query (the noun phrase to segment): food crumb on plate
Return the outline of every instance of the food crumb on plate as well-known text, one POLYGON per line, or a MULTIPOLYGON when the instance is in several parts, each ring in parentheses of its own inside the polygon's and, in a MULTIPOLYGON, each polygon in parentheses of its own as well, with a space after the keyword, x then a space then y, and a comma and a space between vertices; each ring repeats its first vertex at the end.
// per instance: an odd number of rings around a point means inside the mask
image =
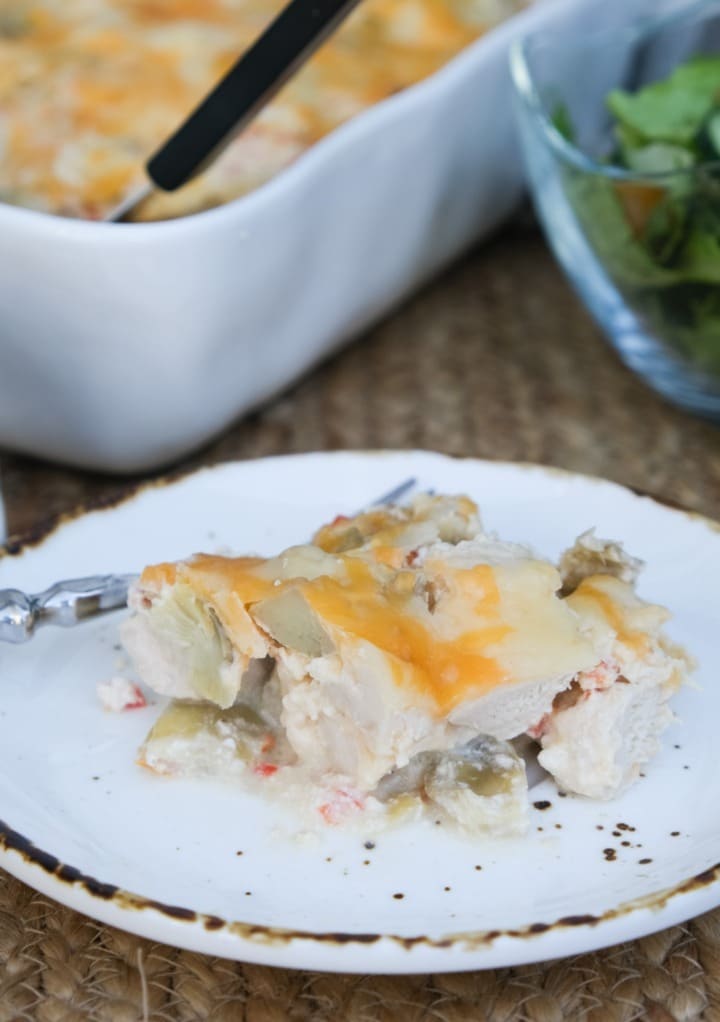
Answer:
POLYGON ((114 677, 106 681, 99 682, 96 687, 98 697, 104 710, 111 712, 121 712, 127 710, 145 708, 147 701, 140 687, 135 683, 123 677, 114 677))

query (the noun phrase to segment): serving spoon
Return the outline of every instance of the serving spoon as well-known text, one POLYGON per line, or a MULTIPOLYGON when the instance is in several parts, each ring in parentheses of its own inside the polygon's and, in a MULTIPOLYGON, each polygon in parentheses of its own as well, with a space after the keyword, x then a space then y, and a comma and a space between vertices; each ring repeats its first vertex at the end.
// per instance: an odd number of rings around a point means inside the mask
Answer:
POLYGON ((144 167, 149 181, 132 192, 103 218, 108 222, 123 222, 155 189, 174 191, 191 180, 219 156, 235 137, 262 109, 358 4, 361 0, 292 0, 177 129, 150 158, 144 167))
MULTIPOLYGON (((29 594, 17 589, 0 589, 0 640, 16 644, 29 640, 39 625, 52 624, 64 627, 73 626, 88 619, 126 606, 129 587, 139 576, 132 574, 110 574, 59 581, 39 594, 29 594)), ((416 487, 416 478, 409 478, 362 509, 392 504, 416 487)))

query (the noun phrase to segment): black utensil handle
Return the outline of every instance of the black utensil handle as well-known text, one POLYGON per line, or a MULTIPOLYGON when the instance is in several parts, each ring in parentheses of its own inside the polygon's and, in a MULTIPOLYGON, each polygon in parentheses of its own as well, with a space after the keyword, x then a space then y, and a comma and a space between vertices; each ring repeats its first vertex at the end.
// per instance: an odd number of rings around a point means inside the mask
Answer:
POLYGON ((262 108, 357 4, 360 0, 291 0, 260 37, 243 55, 179 128, 147 162, 147 173, 157 187, 168 192, 177 189, 202 170, 262 108))

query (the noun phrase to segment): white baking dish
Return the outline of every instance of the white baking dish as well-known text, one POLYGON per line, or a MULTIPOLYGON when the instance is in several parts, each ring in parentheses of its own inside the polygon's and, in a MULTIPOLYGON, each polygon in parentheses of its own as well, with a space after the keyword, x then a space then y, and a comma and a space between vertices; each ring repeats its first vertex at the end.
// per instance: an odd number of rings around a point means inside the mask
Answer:
MULTIPOLYGON (((508 45, 520 34, 571 21, 579 33, 598 0, 545 0, 481 38, 433 77, 360 115, 318 144, 281 175, 257 191, 217 209, 175 221, 122 225, 75 221, 0 205, 0 445, 82 466, 117 471, 146 469, 168 462, 210 437, 239 415, 272 395, 336 346, 364 328, 474 240, 490 232, 514 206, 522 189, 522 170, 515 140, 507 62, 508 45)), ((651 7, 648 0, 624 8, 651 7)))

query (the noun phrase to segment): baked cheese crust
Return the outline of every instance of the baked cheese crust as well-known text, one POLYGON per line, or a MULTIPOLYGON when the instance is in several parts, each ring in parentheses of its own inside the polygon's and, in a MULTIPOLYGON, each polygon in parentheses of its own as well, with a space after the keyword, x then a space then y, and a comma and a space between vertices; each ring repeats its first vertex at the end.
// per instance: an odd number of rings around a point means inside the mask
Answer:
MULTIPOLYGON (((0 0, 0 201, 67 216, 99 220, 144 179, 143 164, 281 9, 277 0, 0 0)), ((137 219, 150 220, 178 217, 225 203, 254 189, 278 173, 322 137, 359 112, 430 75, 490 27, 524 7, 523 0, 367 0, 209 170, 175 194, 156 194, 138 211, 137 219)))

